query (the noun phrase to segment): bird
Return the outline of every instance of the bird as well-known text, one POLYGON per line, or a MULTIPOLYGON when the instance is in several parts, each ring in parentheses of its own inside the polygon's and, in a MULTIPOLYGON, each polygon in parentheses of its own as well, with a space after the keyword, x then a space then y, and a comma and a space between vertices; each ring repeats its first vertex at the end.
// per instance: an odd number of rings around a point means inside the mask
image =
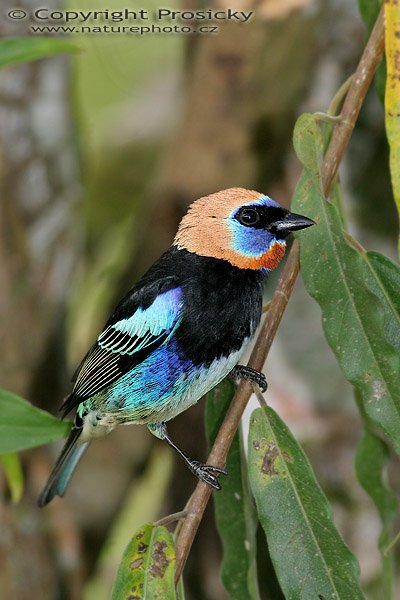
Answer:
POLYGON ((291 212, 265 194, 242 188, 231 188, 202 197, 191 204, 180 223, 172 245, 149 269, 119 302, 96 340, 83 359, 72 378, 73 388, 62 404, 62 417, 75 410, 74 423, 63 449, 38 500, 39 506, 45 506, 56 496, 63 497, 76 466, 92 441, 108 434, 119 424, 145 424, 153 435, 168 443, 179 455, 198 479, 217 489, 221 488, 219 477, 225 470, 193 460, 170 439, 166 423, 193 405, 227 376, 254 381, 265 391, 267 384, 265 376, 254 369, 237 364, 243 352, 254 336, 262 314, 263 285, 267 275, 276 268, 286 249, 286 239, 291 232, 307 228, 315 224, 313 220, 291 212))

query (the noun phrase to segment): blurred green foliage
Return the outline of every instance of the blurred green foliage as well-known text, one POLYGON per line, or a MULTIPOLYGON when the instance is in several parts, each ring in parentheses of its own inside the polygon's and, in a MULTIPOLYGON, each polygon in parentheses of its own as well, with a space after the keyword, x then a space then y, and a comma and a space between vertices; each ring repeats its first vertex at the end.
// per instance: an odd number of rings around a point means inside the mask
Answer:
MULTIPOLYGON (((86 584, 84 591, 84 600, 109 600, 115 574, 119 566, 123 552, 134 532, 141 527, 142 523, 154 521, 162 511, 173 467, 173 457, 170 449, 160 444, 153 451, 146 469, 140 478, 134 480, 127 492, 122 506, 113 522, 104 545, 103 549, 98 558, 95 572, 86 584)), ((124 577, 122 566, 120 576, 124 577)))
POLYGON ((20 37, 16 38, 7 38, 0 40, 0 69, 17 64, 31 61, 47 57, 52 55, 64 53, 74 53, 79 52, 79 47, 66 39, 36 37, 29 37, 25 38, 20 37))
POLYGON ((11 498, 14 503, 18 503, 21 499, 23 493, 24 483, 23 473, 21 463, 19 457, 16 453, 10 453, 8 454, 4 454, 0 456, 0 463, 4 470, 7 480, 11 495, 11 498))
MULTIPOLYGON (((105 127, 109 125, 109 119, 115 118, 115 107, 134 101, 155 73, 161 74, 183 60, 183 40, 181 36, 162 36, 162 45, 156 36, 137 36, 133 34, 115 35, 111 34, 105 35, 83 35, 77 37, 84 54, 75 63, 75 83, 76 105, 79 109, 80 117, 80 131, 85 138, 85 146, 92 159, 96 159, 103 146, 105 127)), ((107 0, 68 0, 67 5, 69 9, 83 11, 111 9, 110 4, 107 0)), ((155 0, 151 0, 145 4, 150 16, 159 5, 155 0)), ((128 2, 126 8, 130 10, 139 9, 135 3, 128 2)), ((167 4, 172 8, 177 7, 177 1, 173 0, 167 4)), ((151 17, 147 23, 153 23, 151 17)))

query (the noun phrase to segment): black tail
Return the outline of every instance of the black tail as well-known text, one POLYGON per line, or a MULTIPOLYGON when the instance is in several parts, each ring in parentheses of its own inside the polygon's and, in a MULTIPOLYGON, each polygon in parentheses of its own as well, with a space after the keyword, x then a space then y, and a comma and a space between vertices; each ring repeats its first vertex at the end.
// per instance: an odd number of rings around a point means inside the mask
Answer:
POLYGON ((78 439, 82 432, 82 427, 74 426, 71 431, 64 447, 60 455, 38 500, 38 506, 43 507, 46 505, 56 496, 64 496, 67 486, 76 467, 79 461, 88 447, 89 441, 76 446, 78 439))

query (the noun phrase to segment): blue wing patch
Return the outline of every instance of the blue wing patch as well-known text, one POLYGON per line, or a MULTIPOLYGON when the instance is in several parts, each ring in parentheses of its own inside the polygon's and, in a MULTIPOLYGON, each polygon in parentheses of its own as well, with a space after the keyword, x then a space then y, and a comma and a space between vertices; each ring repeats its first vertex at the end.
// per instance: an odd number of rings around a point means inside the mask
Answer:
POLYGON ((131 317, 123 319, 109 326, 98 338, 98 345, 102 348, 120 354, 132 355, 160 339, 164 336, 166 332, 170 332, 176 323, 177 311, 180 307, 181 297, 182 292, 180 288, 176 288, 158 296, 148 308, 144 309, 139 307, 131 317))
POLYGON ((180 322, 182 302, 182 288, 175 288, 158 295, 150 305, 146 308, 139 306, 132 316, 120 320, 110 325, 103 331, 83 362, 77 375, 73 391, 62 407, 67 412, 83 400, 93 396, 114 382, 131 369, 145 360, 150 354, 164 343, 176 329, 180 322))

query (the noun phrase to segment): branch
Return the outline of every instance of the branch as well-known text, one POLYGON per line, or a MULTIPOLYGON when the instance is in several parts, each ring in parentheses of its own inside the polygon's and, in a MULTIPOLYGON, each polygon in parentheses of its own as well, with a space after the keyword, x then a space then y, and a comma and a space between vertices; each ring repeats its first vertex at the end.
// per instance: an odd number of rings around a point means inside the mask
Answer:
MULTIPOLYGON (((336 124, 321 170, 323 187, 326 197, 336 175, 365 97, 383 53, 384 43, 384 27, 383 10, 381 10, 352 80, 342 108, 340 121, 336 124)), ((299 245, 295 239, 270 304, 269 310, 250 357, 248 365, 258 370, 262 370, 283 314, 293 289, 299 270, 299 245)), ((207 484, 199 481, 186 509, 187 514, 182 523, 176 546, 176 565, 175 580, 179 581, 196 533, 212 491, 207 484)), ((239 386, 225 417, 206 463, 223 468, 233 438, 253 390, 249 382, 242 381, 239 386)))
POLYGON ((352 80, 341 111, 341 120, 336 126, 322 166, 322 178, 325 194, 327 196, 334 178, 337 172, 353 130, 359 113, 375 72, 381 60, 384 48, 384 13, 382 8, 377 19, 352 80))

